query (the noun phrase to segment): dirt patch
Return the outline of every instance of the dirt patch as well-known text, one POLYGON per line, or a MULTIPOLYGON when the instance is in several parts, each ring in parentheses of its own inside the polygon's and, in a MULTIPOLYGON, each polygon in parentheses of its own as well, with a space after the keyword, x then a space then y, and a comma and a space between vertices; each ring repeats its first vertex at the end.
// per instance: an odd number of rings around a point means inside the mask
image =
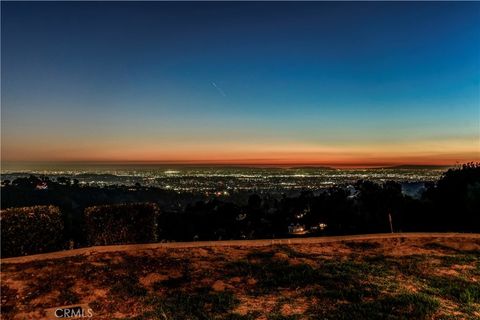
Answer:
POLYGON ((218 280, 214 282, 211 287, 212 287, 213 290, 217 292, 222 292, 226 290, 232 290, 234 287, 220 280, 218 280))
POLYGON ((144 286, 145 287, 151 287, 155 282, 168 280, 170 277, 167 275, 160 274, 156 273, 149 273, 149 274, 140 278, 139 279, 140 284, 144 286))

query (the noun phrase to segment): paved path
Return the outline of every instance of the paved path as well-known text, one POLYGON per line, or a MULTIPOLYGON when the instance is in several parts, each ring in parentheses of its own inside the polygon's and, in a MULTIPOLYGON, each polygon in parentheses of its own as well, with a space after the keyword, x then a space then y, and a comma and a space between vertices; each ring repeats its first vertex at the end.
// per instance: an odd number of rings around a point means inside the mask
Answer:
POLYGON ((306 238, 272 239, 248 240, 210 241, 184 242, 158 243, 123 245, 98 246, 48 253, 18 257, 1 259, 1 263, 23 263, 28 262, 62 258, 80 255, 88 255, 98 253, 125 251, 123 252, 162 248, 185 248, 208 247, 236 246, 243 247, 252 247, 276 245, 291 244, 316 244, 342 241, 361 240, 375 240, 397 238, 459 238, 480 239, 480 234, 471 233, 389 233, 387 234, 373 234, 359 235, 337 236, 314 237, 306 238))

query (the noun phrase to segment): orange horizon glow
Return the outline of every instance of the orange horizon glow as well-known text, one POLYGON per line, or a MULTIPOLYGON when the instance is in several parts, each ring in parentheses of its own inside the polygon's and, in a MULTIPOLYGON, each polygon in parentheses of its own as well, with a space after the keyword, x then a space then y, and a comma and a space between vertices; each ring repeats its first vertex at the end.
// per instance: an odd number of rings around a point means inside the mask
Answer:
POLYGON ((434 165, 449 166, 470 162, 480 162, 480 54, 478 4, 470 3, 426 4, 404 3, 393 6, 386 3, 369 4, 314 2, 282 4, 240 2, 236 3, 174 4, 166 2, 137 4, 113 3, 37 4, 2 1, 2 65, 1 164, 27 162, 59 162, 145 163, 203 165, 370 167, 404 165, 434 165))
POLYGON ((190 166, 207 167, 205 166, 220 167, 266 167, 279 168, 302 167, 327 167, 337 169, 350 169, 373 168, 379 168, 401 166, 415 166, 452 167, 472 162, 480 162, 480 160, 470 160, 450 162, 442 161, 421 161, 411 162, 407 160, 395 162, 310 162, 266 161, 259 161, 255 160, 249 161, 223 160, 225 161, 208 161, 198 160, 184 161, 180 160, 176 161, 139 161, 132 160, 128 161, 41 161, 31 162, 27 161, 11 162, 4 162, 2 170, 9 170, 10 166, 27 164, 33 166, 36 164, 47 165, 67 165, 71 164, 79 166, 84 165, 138 165, 181 166, 189 167, 190 166))
POLYGON ((10 148, 1 154, 3 163, 29 162, 72 163, 137 164, 182 165, 224 165, 253 166, 326 166, 342 168, 374 167, 404 165, 421 165, 452 166, 460 163, 475 162, 480 162, 480 152, 472 149, 470 144, 461 145, 457 143, 447 148, 445 144, 435 147, 428 147, 422 143, 404 145, 399 148, 383 146, 369 147, 365 146, 349 147, 332 147, 292 146, 276 147, 239 145, 233 150, 224 149, 214 146, 177 146, 176 150, 168 149, 162 151, 152 146, 141 146, 126 148, 116 148, 105 145, 86 148, 80 148, 66 152, 60 148, 44 148, 32 156, 31 150, 10 148))

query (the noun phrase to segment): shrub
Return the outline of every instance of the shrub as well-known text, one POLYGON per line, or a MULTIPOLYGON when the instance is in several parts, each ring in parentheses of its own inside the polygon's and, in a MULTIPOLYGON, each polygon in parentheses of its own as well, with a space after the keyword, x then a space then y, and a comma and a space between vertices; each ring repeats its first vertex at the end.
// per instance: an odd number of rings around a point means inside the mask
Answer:
POLYGON ((64 225, 59 208, 54 206, 35 206, 31 207, 10 208, 0 211, 1 233, 1 257, 18 256, 46 252, 60 250, 63 246, 63 231, 64 225))
POLYGON ((159 213, 159 209, 157 205, 152 203, 134 203, 132 204, 106 205, 89 207, 85 209, 85 218, 88 241, 89 245, 104 245, 117 244, 140 243, 155 242, 157 239, 157 221, 159 213))

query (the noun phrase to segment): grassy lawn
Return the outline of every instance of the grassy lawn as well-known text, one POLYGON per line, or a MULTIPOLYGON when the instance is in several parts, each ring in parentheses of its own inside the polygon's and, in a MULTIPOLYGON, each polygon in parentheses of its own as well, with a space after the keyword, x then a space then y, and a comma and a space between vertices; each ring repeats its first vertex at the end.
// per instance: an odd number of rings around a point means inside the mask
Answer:
POLYGON ((417 241, 409 240, 398 244, 389 240, 315 245, 276 246, 252 248, 210 248, 146 250, 135 254, 109 253, 19 264, 2 264, 2 320, 16 317, 41 318, 47 308, 86 302, 93 309, 96 319, 275 319, 480 319, 480 254, 478 250, 460 250, 432 240, 417 241))

